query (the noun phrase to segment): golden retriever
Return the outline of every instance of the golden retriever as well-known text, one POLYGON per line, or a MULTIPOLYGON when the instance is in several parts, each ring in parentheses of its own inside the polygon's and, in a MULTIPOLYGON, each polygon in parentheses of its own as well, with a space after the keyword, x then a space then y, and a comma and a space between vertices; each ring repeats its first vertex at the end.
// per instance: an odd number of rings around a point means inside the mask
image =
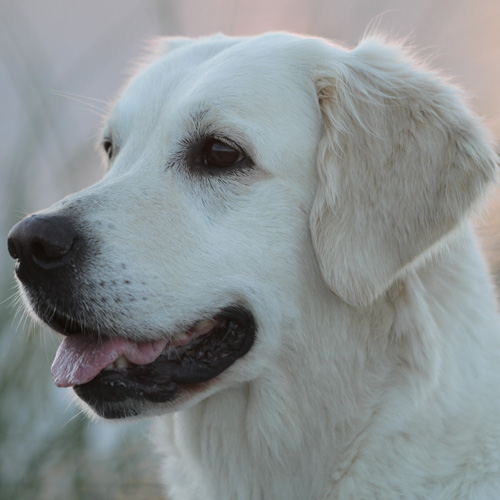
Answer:
POLYGON ((497 160, 488 134, 464 103, 461 92, 410 56, 403 46, 375 37, 366 38, 352 51, 324 40, 279 33, 246 38, 162 39, 151 59, 129 83, 111 113, 101 139, 109 169, 102 181, 20 222, 10 233, 9 244, 23 296, 32 312, 64 338, 52 368, 57 386, 72 387, 91 412, 106 418, 159 416, 154 436, 165 457, 163 473, 169 498, 176 500, 460 500, 500 499, 500 325, 492 283, 467 220, 496 176, 497 160))

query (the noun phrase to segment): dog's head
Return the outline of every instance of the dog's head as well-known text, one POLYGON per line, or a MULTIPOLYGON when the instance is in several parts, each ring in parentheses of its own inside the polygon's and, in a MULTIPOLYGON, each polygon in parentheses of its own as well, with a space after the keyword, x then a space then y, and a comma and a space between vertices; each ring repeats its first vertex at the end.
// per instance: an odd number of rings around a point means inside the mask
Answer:
POLYGON ((304 311, 319 295, 360 308, 370 306, 408 268, 432 253, 459 225, 495 174, 495 157, 479 124, 466 109, 456 91, 435 75, 412 64, 402 50, 376 41, 366 41, 352 51, 319 40, 279 34, 237 39, 220 36, 197 40, 162 40, 156 58, 133 78, 116 104, 103 133, 102 147, 110 168, 102 181, 20 222, 10 233, 9 250, 17 262, 16 272, 24 296, 34 314, 64 337, 52 370, 59 386, 69 386, 100 415, 110 418, 159 413, 198 401, 224 388, 254 379, 286 349, 295 348, 287 332, 307 328, 304 311))

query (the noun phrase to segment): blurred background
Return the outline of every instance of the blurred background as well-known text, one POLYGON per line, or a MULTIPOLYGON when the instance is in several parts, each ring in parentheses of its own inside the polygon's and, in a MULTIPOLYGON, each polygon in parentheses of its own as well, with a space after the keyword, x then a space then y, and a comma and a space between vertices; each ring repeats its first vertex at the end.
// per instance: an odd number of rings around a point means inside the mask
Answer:
MULTIPOLYGON (((270 30, 284 30, 329 37, 354 46, 368 27, 409 39, 468 92, 471 104, 498 137, 500 130, 500 4, 498 0, 271 0, 43 0, 0 0, 0 499, 6 500, 160 499, 155 457, 147 449, 150 421, 121 424, 91 421, 79 413, 69 391, 54 388, 49 370, 58 341, 34 325, 16 307, 12 260, 7 255, 6 236, 10 227, 28 213, 46 207, 62 197, 101 178, 103 171, 93 146, 106 109, 126 77, 131 62, 142 55, 147 41, 160 35, 198 36, 220 31, 230 35, 255 34, 270 30)), ((495 277, 500 266, 500 206, 495 197, 483 219, 477 224, 495 277)))

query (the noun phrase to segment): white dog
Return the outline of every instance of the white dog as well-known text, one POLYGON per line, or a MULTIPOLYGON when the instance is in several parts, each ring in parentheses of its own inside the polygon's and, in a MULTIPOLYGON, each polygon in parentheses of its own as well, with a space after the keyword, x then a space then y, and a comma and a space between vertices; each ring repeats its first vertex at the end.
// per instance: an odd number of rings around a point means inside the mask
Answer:
POLYGON ((113 110, 103 135, 103 147, 109 161, 109 172, 100 182, 19 223, 10 233, 9 246, 24 296, 32 311, 53 329, 65 335, 52 369, 57 385, 73 388, 95 413, 106 418, 161 415, 154 439, 163 443, 165 480, 169 497, 176 500, 285 500, 500 499, 500 326, 493 287, 467 221, 496 175, 497 161, 486 132, 464 104, 460 92, 441 77, 411 60, 403 48, 372 37, 351 51, 321 40, 284 34, 270 34, 252 38, 167 39, 147 67, 134 77, 113 110))

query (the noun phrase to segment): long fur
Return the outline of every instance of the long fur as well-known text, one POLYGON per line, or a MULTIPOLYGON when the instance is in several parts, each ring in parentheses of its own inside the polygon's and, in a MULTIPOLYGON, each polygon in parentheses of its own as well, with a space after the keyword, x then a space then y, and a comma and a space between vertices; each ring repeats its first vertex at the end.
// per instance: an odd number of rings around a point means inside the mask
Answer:
POLYGON ((119 144, 109 172, 101 182, 53 207, 46 213, 63 213, 72 207, 99 246, 99 258, 92 262, 82 280, 90 295, 82 300, 102 323, 144 340, 159 330, 172 331, 229 303, 240 302, 253 311, 258 327, 256 341, 250 352, 214 380, 174 404, 158 405, 148 413, 159 415, 153 438, 164 458, 162 472, 171 500, 374 500, 495 500, 500 496, 500 326, 492 284, 467 219, 479 205, 496 176, 497 162, 489 135, 464 103, 461 91, 419 63, 399 45, 371 36, 351 51, 323 40, 284 34, 269 34, 253 38, 161 39, 154 60, 130 81, 106 125, 119 144), (207 176, 187 174, 185 149, 202 134, 229 138, 251 156, 255 165, 243 174, 207 176))

